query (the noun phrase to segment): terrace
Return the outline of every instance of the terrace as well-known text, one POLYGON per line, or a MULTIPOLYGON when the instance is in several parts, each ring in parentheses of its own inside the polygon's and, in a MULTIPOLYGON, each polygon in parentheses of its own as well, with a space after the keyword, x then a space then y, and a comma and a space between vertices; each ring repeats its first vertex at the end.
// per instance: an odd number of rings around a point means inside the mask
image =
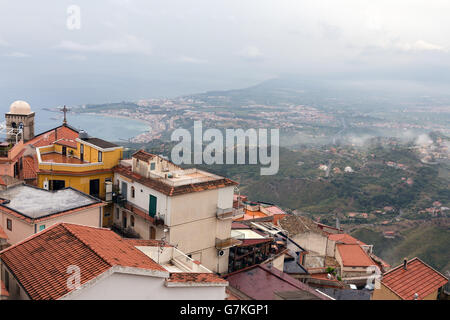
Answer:
POLYGON ((212 273, 211 271, 196 261, 192 259, 174 247, 170 246, 160 245, 162 246, 137 246, 135 247, 160 265, 170 273, 212 273))

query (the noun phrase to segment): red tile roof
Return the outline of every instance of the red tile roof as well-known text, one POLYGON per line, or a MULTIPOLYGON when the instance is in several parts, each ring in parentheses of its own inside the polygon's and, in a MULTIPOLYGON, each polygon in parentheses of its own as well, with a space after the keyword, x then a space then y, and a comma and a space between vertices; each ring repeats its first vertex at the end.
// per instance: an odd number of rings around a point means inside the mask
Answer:
POLYGON ((243 242, 239 245, 238 246, 240 247, 251 246, 264 243, 271 242, 274 240, 271 238, 266 238, 264 239, 246 239, 240 240, 243 242))
POLYGON ((366 244, 359 240, 347 234, 343 233, 344 234, 330 234, 328 237, 329 240, 335 241, 340 243, 349 244, 353 244, 366 245, 366 244))
POLYGON ((108 229, 90 227, 64 223, 59 223, 18 243, 0 252, 0 258, 13 274, 31 298, 36 300, 58 299, 71 292, 67 285, 68 275, 67 271, 69 266, 74 265, 79 266, 81 273, 81 285, 97 277, 114 266, 118 266, 165 272, 167 271, 162 267, 112 231, 108 229))
POLYGON ((260 300, 273 300, 275 292, 298 291, 305 291, 313 295, 319 299, 328 300, 328 298, 307 285, 285 273, 275 268, 264 265, 255 265, 248 268, 245 268, 229 274, 224 277, 230 284, 230 286, 236 289, 253 299, 260 300))
POLYGON ((381 282, 388 288, 402 299, 407 300, 414 300, 414 294, 417 293, 419 301, 446 284, 448 280, 445 276, 432 268, 416 257, 407 262, 407 270, 404 270, 402 264, 384 274, 381 282))
POLYGON ((236 222, 233 221, 232 224, 231 228, 234 229, 251 229, 251 227, 247 225, 242 223, 236 222))
POLYGON ((148 187, 158 191, 166 195, 170 196, 174 196, 193 192, 197 192, 231 186, 237 185, 238 183, 227 178, 222 178, 215 180, 177 186, 171 186, 157 179, 147 178, 136 173, 132 172, 131 168, 120 165, 114 168, 114 172, 118 173, 128 178, 138 182, 148 187))
POLYGON ((360 245, 356 244, 337 244, 337 248, 342 259, 343 266, 348 267, 367 267, 376 265, 376 264, 361 247, 360 245))
POLYGON ((173 282, 182 283, 196 283, 194 284, 203 283, 210 283, 227 284, 228 282, 217 275, 213 273, 171 273, 169 279, 166 281, 169 282, 175 283, 173 282))
POLYGON ((132 156, 133 157, 139 160, 147 162, 157 156, 153 154, 151 154, 141 149, 134 153, 132 156))
MULTIPOLYGON (((163 243, 159 240, 152 240, 138 239, 124 238, 124 240, 125 240, 133 246, 145 246, 154 247, 161 246, 161 243, 163 243)), ((170 244, 166 243, 164 243, 164 247, 172 247, 170 244)))
POLYGON ((38 164, 38 160, 37 162, 36 156, 25 156, 27 157, 23 157, 23 161, 22 178, 25 180, 32 180, 37 178, 38 164))
POLYGON ((65 146, 67 146, 71 148, 77 148, 77 142, 75 140, 69 139, 59 139, 55 141, 54 144, 65 146))
POLYGON ((57 127, 42 133, 36 136, 24 144, 29 145, 33 145, 34 147, 38 147, 45 146, 53 144, 55 140, 61 139, 65 139, 74 140, 79 137, 78 131, 68 126, 64 125, 57 127), (56 135, 54 134, 56 130, 56 135))

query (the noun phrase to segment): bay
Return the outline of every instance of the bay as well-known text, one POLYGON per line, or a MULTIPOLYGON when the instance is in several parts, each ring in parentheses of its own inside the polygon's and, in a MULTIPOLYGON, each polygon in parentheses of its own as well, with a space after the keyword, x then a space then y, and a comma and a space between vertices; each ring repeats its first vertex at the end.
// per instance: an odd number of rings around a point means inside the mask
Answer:
MULTIPOLYGON (((67 113, 67 120, 69 125, 79 130, 85 130, 90 136, 99 138, 113 142, 122 142, 134 137, 150 129, 148 124, 140 121, 130 119, 113 117, 90 114, 83 114, 67 113)), ((42 110, 35 110, 35 134, 41 133, 61 125, 63 121, 63 114, 40 109, 42 110)))

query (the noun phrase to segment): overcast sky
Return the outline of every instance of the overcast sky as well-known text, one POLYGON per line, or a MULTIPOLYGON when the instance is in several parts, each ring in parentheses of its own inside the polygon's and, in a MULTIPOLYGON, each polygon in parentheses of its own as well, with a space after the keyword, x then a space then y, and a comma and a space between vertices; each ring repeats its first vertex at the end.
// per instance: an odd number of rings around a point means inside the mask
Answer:
POLYGON ((450 82, 450 0, 309 0, 222 0, 120 0, 88 1, 42 0, 36 1, 0 0, 0 101, 4 106, 19 98, 40 106, 108 102, 184 94, 216 89, 240 88, 288 73, 310 76, 356 75, 369 78, 404 79, 450 82), (67 11, 72 4, 80 7, 80 29, 69 29, 66 22, 74 15, 67 11))

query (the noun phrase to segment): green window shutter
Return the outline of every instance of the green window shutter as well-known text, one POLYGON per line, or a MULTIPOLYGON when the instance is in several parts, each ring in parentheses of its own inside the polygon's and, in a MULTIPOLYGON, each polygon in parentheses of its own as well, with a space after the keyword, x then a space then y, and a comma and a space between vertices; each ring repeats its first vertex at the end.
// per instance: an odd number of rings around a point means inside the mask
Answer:
POLYGON ((156 215, 157 205, 157 198, 155 196, 151 195, 150 194, 149 209, 149 214, 152 218, 153 217, 156 215))

